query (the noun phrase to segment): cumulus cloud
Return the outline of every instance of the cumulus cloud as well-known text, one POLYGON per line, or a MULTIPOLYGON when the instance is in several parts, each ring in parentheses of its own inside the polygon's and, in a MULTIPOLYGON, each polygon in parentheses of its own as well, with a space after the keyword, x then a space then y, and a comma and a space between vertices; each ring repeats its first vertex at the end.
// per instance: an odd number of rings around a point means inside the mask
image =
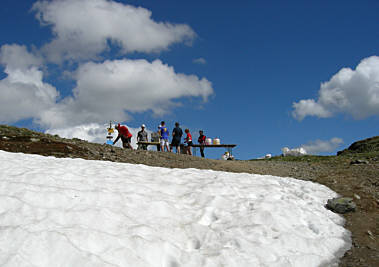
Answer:
POLYGON ((343 68, 328 81, 322 84, 319 92, 319 96, 317 100, 313 99, 300 100, 299 102, 293 104, 294 109, 292 114, 294 118, 301 120, 308 116, 316 116, 322 118, 330 117, 338 113, 343 113, 351 115, 356 119, 363 119, 370 116, 379 115, 379 56, 373 56, 364 59, 359 63, 355 70, 348 68, 343 68))
POLYGON ((286 147, 282 148, 282 151, 284 155, 300 156, 302 155, 311 154, 317 154, 325 152, 332 152, 336 150, 342 143, 343 145, 343 140, 340 138, 335 137, 328 140, 321 140, 311 141, 306 144, 304 144, 299 147, 290 149, 291 148, 286 147))
MULTIPOLYGON (((52 128, 45 131, 47 133, 55 135, 56 134, 64 138, 77 138, 91 142, 102 144, 106 143, 107 129, 110 126, 107 124, 103 124, 91 123, 89 124, 77 125, 72 127, 52 128)), ((133 128, 126 125, 133 136, 131 142, 133 148, 137 148, 137 134, 141 129, 137 128, 133 128)), ((122 143, 120 139, 115 146, 122 147, 122 143)), ((116 129, 112 140, 114 141, 117 136, 117 131, 116 129)), ((149 137, 151 132, 150 130, 147 130, 149 137)))
MULTIPOLYGON (((30 52, 25 45, 3 45, 0 49, 0 64, 4 66, 6 77, 0 81, 0 121, 7 123, 16 122, 22 119, 30 119, 47 129, 61 129, 76 134, 85 125, 98 124, 109 120, 128 121, 133 113, 149 111, 157 115, 161 115, 180 105, 180 99, 186 97, 198 97, 205 101, 213 92, 212 85, 207 79, 175 72, 173 67, 167 65, 158 60, 151 62, 144 60, 109 60, 99 63, 84 60, 93 59, 108 49, 115 47, 110 44, 119 46, 121 53, 136 52, 152 52, 167 49, 173 43, 191 40, 196 36, 194 32, 188 25, 156 22, 151 17, 151 11, 108 0, 58 0, 46 1, 40 0, 33 5, 33 9, 41 23, 50 27, 54 34, 53 39, 41 48, 30 52), (74 65, 64 64, 60 65, 61 77, 68 77, 76 82, 70 95, 58 101, 59 93, 55 87, 44 81, 43 70, 47 71, 51 66, 46 63, 46 56, 53 62, 60 63, 66 60, 77 61, 74 65)), ((71 88, 62 88, 66 91, 71 88)))
POLYGON ((194 58, 193 63, 198 64, 199 64, 203 65, 207 63, 207 62, 204 58, 200 57, 200 58, 195 59, 194 58))
POLYGON ((42 63, 41 59, 28 52, 25 46, 13 45, 3 45, 0 50, 0 64, 5 66, 4 73, 8 76, 0 81, 0 122, 7 123, 29 118, 38 117, 41 112, 54 106, 57 98, 59 94, 54 87, 47 83, 43 82, 43 72, 37 67, 42 63))
POLYGON ((14 69, 26 70, 32 67, 40 67, 43 61, 41 57, 35 55, 28 51, 25 45, 19 45, 15 44, 9 45, 7 44, 0 47, 0 64, 6 66, 8 70, 16 70, 14 69))
POLYGON ((335 137, 329 140, 320 140, 312 141, 308 143, 301 146, 307 153, 312 154, 316 154, 324 152, 332 152, 336 150, 340 145, 344 143, 342 139, 340 138, 335 137))
POLYGON ((188 42, 192 41, 196 34, 188 25, 182 24, 173 24, 165 22, 156 22, 151 18, 152 12, 142 7, 136 7, 109 0, 55 0, 51 1, 38 1, 33 6, 33 10, 42 25, 51 26, 54 35, 54 39, 43 47, 44 52, 52 62, 58 63, 64 60, 75 60, 95 58, 98 55, 109 48, 109 42, 121 48, 122 53, 135 52, 156 52, 167 49, 171 44, 181 42, 188 42))
POLYGON ((77 85, 74 91, 74 96, 66 98, 53 108, 47 110, 41 114, 39 123, 48 127, 62 127, 85 124, 89 122, 102 122, 110 120, 124 121, 128 120, 128 113, 150 111, 158 115, 166 113, 173 107, 179 104, 175 100, 184 97, 201 97, 204 101, 214 92, 211 83, 205 78, 200 79, 196 76, 176 73, 173 68, 157 60, 150 62, 143 60, 128 60, 106 61, 102 63, 87 63, 80 66, 76 74, 77 85))

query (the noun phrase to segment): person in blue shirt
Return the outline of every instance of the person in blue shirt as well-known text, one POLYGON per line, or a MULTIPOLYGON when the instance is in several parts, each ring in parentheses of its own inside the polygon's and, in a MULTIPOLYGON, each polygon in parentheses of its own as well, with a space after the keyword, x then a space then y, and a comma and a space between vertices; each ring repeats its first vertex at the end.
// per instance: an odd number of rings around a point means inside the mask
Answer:
POLYGON ((169 152, 170 151, 169 146, 169 132, 166 126, 164 121, 162 121, 161 124, 160 130, 159 130, 161 141, 160 139, 161 145, 161 150, 163 153, 165 147, 167 152, 169 152))

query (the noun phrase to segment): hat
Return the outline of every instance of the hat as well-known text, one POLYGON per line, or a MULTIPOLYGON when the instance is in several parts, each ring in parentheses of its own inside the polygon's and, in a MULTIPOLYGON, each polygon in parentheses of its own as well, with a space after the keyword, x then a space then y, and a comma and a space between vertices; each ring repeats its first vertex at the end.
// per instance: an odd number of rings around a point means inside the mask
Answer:
POLYGON ((141 128, 145 128, 145 124, 143 124, 142 123, 141 128))

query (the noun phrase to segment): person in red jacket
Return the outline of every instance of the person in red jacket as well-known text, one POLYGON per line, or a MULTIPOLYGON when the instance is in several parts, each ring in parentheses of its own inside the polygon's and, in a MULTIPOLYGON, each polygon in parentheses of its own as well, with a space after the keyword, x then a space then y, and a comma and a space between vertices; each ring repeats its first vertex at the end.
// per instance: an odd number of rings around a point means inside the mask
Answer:
POLYGON ((189 130, 190 129, 185 129, 185 131, 186 135, 187 135, 185 139, 185 143, 187 143, 186 150, 187 154, 192 155, 192 147, 193 143, 192 140, 192 136, 189 130))
POLYGON ((118 130, 118 135, 114 142, 113 141, 113 145, 121 138, 123 144, 123 148, 128 148, 133 149, 133 147, 131 145, 131 140, 132 134, 131 134, 126 126, 121 126, 119 123, 118 125, 114 127, 118 130))

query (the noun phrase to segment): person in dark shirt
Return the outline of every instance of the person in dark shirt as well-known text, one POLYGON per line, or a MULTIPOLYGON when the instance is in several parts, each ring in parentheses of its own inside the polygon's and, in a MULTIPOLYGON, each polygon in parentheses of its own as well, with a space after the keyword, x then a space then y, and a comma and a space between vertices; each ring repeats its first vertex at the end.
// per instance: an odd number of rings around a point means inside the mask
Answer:
POLYGON ((176 153, 179 154, 180 154, 180 150, 181 138, 183 134, 183 132, 181 128, 180 129, 179 124, 177 121, 175 124, 175 128, 173 129, 172 136, 173 136, 172 141, 170 146, 170 150, 172 153, 173 147, 176 147, 176 153))
POLYGON ((203 132, 204 131, 200 130, 199 133, 198 143, 201 145, 200 148, 201 157, 205 158, 203 157, 205 157, 204 152, 204 148, 206 147, 204 147, 206 143, 206 137, 203 132))

